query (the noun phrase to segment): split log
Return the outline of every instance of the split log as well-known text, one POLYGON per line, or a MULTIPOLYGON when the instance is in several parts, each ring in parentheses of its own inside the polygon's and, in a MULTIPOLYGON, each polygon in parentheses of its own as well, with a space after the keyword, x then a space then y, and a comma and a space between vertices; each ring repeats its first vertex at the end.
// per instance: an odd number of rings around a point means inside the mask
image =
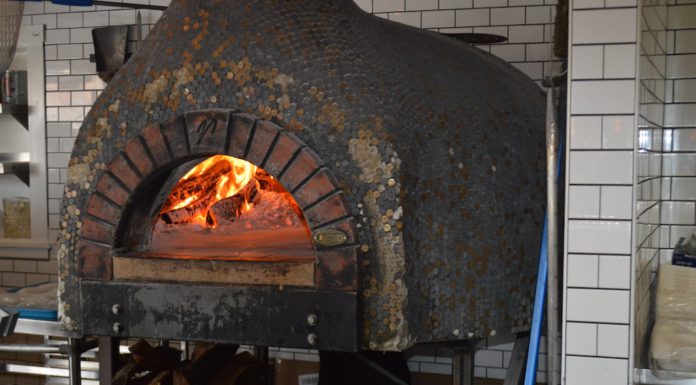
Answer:
POLYGON ((165 372, 161 372, 154 377, 147 385, 173 385, 173 372, 171 371, 163 371, 165 372))
POLYGON ((175 348, 161 346, 153 347, 143 339, 128 348, 132 354, 133 361, 145 369, 156 373, 177 368, 181 363, 181 352, 175 348))
POLYGON ((173 374, 173 385, 199 385, 209 383, 224 366, 227 365, 234 356, 238 348, 238 345, 230 345, 218 344, 204 353, 200 358, 177 370, 173 374))
POLYGON ((135 373, 139 371, 139 367, 136 363, 132 361, 126 365, 122 368, 113 376, 111 384, 114 385, 128 385, 131 378, 135 373))
POLYGON ((201 358, 204 354, 214 347, 216 344, 208 342, 196 342, 193 350, 191 354, 191 361, 196 361, 201 358))
POLYGON ((253 356, 248 352, 243 352, 234 356, 222 369, 214 378, 210 385, 262 385, 266 383, 265 378, 268 374, 268 370, 253 356))
POLYGON ((208 212, 208 216, 213 218, 207 220, 208 223, 216 223, 220 219, 232 221, 241 216, 243 212, 245 202, 251 202, 253 204, 258 191, 258 185, 254 179, 237 194, 231 197, 223 199, 214 204, 208 212))

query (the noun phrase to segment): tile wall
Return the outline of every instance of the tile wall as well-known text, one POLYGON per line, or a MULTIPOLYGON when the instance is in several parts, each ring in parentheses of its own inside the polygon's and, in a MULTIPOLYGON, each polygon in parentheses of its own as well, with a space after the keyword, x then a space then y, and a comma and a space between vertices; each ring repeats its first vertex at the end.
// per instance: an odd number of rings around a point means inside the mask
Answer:
POLYGON ((668 6, 667 31, 667 47, 666 92, 663 170, 663 201, 661 215, 662 230, 661 245, 661 261, 668 261, 671 256, 671 250, 680 237, 687 237, 696 230, 696 216, 695 212, 696 198, 696 0, 672 0, 668 6))
POLYGON ((568 117, 569 121, 567 179, 563 328, 563 374, 566 385, 595 384, 617 385, 629 383, 631 376, 631 302, 633 237, 636 122, 638 82, 637 73, 639 10, 636 0, 576 0, 570 2, 571 13, 568 117))
POLYGON ((650 289, 659 258, 660 239, 662 234, 660 212, 662 206, 663 182, 662 174, 665 95, 665 87, 667 36, 667 8, 665 0, 644 0, 641 9, 640 69, 639 108, 637 116, 638 122, 638 150, 636 156, 636 218, 634 275, 635 279, 634 300, 635 323, 634 328, 634 367, 648 367, 644 356, 647 350, 651 303, 650 289))

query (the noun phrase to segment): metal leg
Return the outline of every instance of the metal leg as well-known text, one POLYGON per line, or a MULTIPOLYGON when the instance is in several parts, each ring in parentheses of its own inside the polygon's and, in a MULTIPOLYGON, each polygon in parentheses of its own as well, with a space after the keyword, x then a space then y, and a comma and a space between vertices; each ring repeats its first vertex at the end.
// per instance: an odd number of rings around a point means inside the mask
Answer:
POLYGON ((258 361, 262 363, 262 364, 265 369, 264 384, 268 385, 272 384, 272 380, 270 372, 269 359, 269 351, 267 346, 254 346, 254 354, 258 361))
POLYGON ((101 385, 110 385, 112 381, 113 375, 116 371, 119 352, 119 339, 110 337, 98 337, 99 353, 99 381, 101 385))
POLYGON ((464 346, 455 348, 453 356, 453 366, 452 385, 474 385, 474 369, 475 347, 479 340, 471 340, 464 346))
POLYGON ((506 372, 506 376, 503 385, 520 385, 523 383, 529 345, 530 337, 528 333, 518 334, 516 338, 512 353, 511 359, 506 372))
POLYGON ((81 385, 81 352, 80 348, 82 344, 82 339, 69 338, 68 343, 68 349, 67 356, 68 354, 69 372, 69 385, 81 385))

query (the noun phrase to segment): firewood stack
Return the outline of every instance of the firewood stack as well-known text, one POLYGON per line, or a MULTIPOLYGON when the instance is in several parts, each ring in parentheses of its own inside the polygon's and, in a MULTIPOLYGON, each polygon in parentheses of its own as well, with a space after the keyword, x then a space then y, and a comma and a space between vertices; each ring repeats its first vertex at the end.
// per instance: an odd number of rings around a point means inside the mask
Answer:
POLYGON ((269 374, 264 365, 248 352, 237 353, 238 345, 196 343, 191 359, 181 360, 181 352, 175 348, 159 346, 155 348, 144 340, 140 340, 129 348, 131 354, 126 356, 126 363, 115 375, 112 381, 112 385, 262 385, 266 383, 265 377, 269 374))

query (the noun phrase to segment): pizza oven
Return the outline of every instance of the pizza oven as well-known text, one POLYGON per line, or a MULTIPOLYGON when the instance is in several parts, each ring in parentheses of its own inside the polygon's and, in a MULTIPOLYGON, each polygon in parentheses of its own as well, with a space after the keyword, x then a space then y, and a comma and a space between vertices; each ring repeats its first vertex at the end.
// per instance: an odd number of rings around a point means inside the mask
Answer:
POLYGON ((353 2, 338 0, 237 1, 174 0, 139 50, 105 88, 83 123, 71 158, 62 211, 62 231, 59 245, 61 314, 63 325, 75 334, 223 342, 347 351, 363 349, 399 351, 419 342, 453 342, 529 328, 543 214, 544 190, 544 108, 542 92, 529 78, 497 58, 447 37, 386 21, 363 12, 353 2))

